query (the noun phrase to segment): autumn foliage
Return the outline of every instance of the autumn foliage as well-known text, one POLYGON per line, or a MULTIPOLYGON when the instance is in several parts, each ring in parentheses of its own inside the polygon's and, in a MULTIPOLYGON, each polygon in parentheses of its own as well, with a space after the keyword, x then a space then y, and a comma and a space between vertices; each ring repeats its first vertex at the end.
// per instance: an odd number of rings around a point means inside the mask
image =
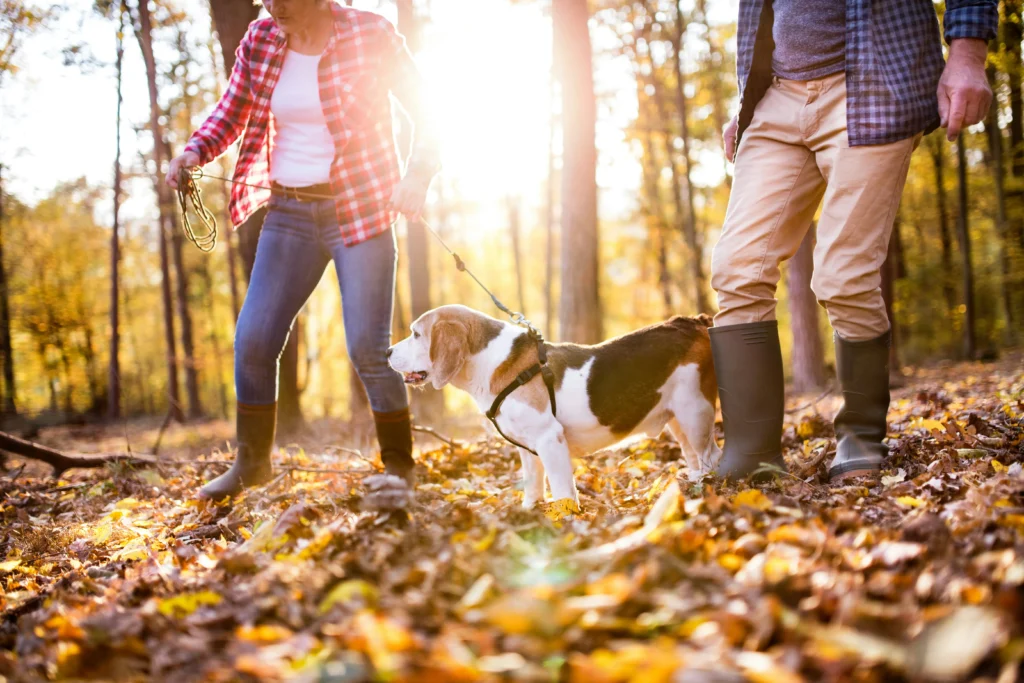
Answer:
POLYGON ((822 474, 831 447, 832 398, 792 408, 785 436, 790 471, 763 488, 737 488, 712 481, 693 484, 682 475, 678 449, 667 441, 641 442, 576 463, 584 515, 558 523, 520 507, 518 461, 505 443, 491 440, 423 452, 423 480, 408 514, 363 511, 361 480, 375 465, 364 459, 288 450, 279 456, 280 475, 270 486, 246 493, 234 507, 203 506, 191 499, 198 482, 219 470, 227 455, 214 452, 198 461, 170 461, 153 469, 84 471, 57 482, 30 466, 2 479, 0 674, 15 680, 57 679, 437 681, 516 680, 626 681, 754 680, 1013 680, 1024 656, 1021 533, 1024 529, 1024 383, 1018 355, 999 365, 966 364, 918 372, 897 396, 890 414, 891 454, 879 484, 829 487, 822 474))

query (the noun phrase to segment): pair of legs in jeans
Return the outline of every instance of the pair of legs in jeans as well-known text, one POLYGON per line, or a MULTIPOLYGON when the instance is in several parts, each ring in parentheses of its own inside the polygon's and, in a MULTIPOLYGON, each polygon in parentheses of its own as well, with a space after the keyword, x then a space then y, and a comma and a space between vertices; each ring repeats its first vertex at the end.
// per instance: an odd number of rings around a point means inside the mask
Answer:
POLYGON ((725 453, 718 472, 727 476, 746 476, 764 462, 779 461, 784 406, 782 361, 775 315, 775 295, 780 263, 794 255, 821 205, 811 287, 826 310, 835 332, 837 371, 845 403, 836 419, 837 453, 828 473, 834 478, 877 472, 885 455, 886 411, 889 401, 888 353, 890 325, 881 293, 881 269, 917 137, 882 145, 850 147, 847 134, 845 74, 841 73, 818 80, 802 82, 777 79, 758 103, 738 150, 733 188, 722 235, 713 253, 712 284, 718 293, 720 311, 711 334, 726 434, 725 453))
POLYGON ((232 470, 206 486, 201 495, 218 499, 269 479, 278 392, 279 361, 293 322, 320 280, 328 264, 333 260, 340 286, 348 354, 365 387, 374 416, 383 459, 389 472, 406 478, 412 472, 411 435, 406 388, 399 374, 387 366, 386 351, 390 344, 397 251, 393 233, 388 232, 349 247, 344 244, 332 200, 306 201, 275 196, 272 200, 259 239, 252 275, 235 331, 235 377, 238 406, 238 456, 232 470))

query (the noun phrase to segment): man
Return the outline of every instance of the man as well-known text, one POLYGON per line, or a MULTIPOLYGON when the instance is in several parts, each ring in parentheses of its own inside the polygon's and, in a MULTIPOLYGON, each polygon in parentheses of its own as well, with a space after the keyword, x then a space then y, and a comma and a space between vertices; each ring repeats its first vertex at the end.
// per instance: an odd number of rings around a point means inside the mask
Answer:
POLYGON ((762 462, 780 462, 784 403, 783 370, 775 312, 779 263, 795 254, 823 198, 811 286, 835 329, 836 367, 845 403, 836 418, 837 452, 828 472, 831 480, 877 474, 887 450, 885 446, 890 328, 880 289, 880 272, 912 154, 922 135, 943 125, 951 142, 963 128, 984 119, 993 97, 985 76, 986 43, 995 36, 998 21, 997 0, 947 0, 944 24, 950 59, 944 65, 939 27, 931 0, 739 0, 738 69, 741 109, 726 131, 726 155, 735 162, 735 179, 722 235, 714 251, 711 279, 720 303, 711 337, 725 428, 725 452, 717 472, 725 477, 749 476, 762 462))

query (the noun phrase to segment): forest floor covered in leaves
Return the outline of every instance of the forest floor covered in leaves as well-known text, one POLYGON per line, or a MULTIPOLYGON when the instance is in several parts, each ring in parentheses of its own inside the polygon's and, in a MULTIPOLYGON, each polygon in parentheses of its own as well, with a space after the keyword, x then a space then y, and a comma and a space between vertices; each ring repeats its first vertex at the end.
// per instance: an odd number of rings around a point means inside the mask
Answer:
POLYGON ((244 495, 232 508, 195 503, 191 495, 230 456, 209 448, 199 460, 175 461, 145 471, 122 468, 69 472, 60 481, 47 478, 45 468, 11 459, 0 480, 0 679, 409 681, 544 680, 588 681, 1016 680, 1024 655, 1024 358, 1018 353, 996 363, 949 365, 916 371, 895 394, 890 416, 891 457, 878 485, 829 486, 824 479, 836 399, 791 404, 784 441, 790 472, 757 489, 688 481, 676 447, 668 441, 644 441, 576 463, 584 514, 560 523, 522 508, 517 455, 497 440, 439 447, 422 454, 421 485, 408 514, 364 511, 362 479, 376 467, 369 459, 330 449, 286 450, 280 475, 271 485, 244 495))

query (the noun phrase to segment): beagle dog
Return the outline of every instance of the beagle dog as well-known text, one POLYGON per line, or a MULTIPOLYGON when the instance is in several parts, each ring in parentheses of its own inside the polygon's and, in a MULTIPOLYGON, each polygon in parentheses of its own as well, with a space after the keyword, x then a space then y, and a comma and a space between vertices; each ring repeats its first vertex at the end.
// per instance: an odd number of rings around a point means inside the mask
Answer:
MULTIPOLYGON (((677 317, 593 346, 564 343, 547 345, 547 363, 554 375, 555 415, 552 411, 548 388, 539 373, 507 396, 495 418, 500 431, 518 443, 524 476, 524 507, 529 508, 544 500, 544 478, 546 473, 553 501, 567 503, 570 511, 579 511, 571 458, 612 446, 633 435, 658 436, 666 426, 680 445, 692 480, 715 468, 722 453, 714 438, 717 390, 708 331, 709 317, 693 318, 677 317)), ((538 362, 538 345, 525 329, 456 304, 430 310, 411 325, 412 335, 387 350, 390 366, 403 375, 406 383, 415 386, 429 382, 438 390, 448 383, 470 394, 485 413, 498 395, 538 362)))

